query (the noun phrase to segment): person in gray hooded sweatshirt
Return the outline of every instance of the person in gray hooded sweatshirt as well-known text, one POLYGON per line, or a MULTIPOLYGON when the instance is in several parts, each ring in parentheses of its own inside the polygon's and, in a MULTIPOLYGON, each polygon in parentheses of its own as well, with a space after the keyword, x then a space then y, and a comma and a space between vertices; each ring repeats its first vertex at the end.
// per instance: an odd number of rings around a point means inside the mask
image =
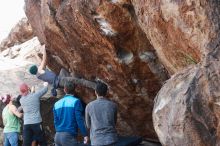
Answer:
POLYGON ((44 136, 44 132, 41 125, 42 119, 40 112, 40 99, 48 90, 48 83, 46 82, 44 82, 44 87, 34 93, 30 93, 30 89, 27 84, 24 83, 20 85, 20 91, 22 96, 20 100, 21 106, 23 110, 24 115, 23 138, 23 146, 30 146, 32 142, 33 138, 37 138, 38 143, 39 141, 40 146, 47 146, 46 141, 44 136))
POLYGON ((107 85, 99 81, 96 85, 95 93, 97 97, 97 99, 89 103, 86 108, 86 112, 85 114, 86 118, 86 122, 87 128, 90 128, 90 135, 91 145, 94 146, 112 146, 118 141, 118 137, 116 129, 117 113, 117 107, 115 103, 107 99, 106 97, 108 89, 107 85))

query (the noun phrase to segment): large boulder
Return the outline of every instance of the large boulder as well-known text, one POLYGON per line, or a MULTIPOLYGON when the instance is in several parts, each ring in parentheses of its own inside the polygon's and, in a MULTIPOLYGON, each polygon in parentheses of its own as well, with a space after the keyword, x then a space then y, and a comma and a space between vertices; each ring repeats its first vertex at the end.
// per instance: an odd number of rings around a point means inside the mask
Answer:
MULTIPOLYGON (((118 121, 118 129, 121 134, 130 135, 138 135, 150 138, 157 139, 152 122, 152 111, 154 98, 163 83, 168 77, 167 73, 157 56, 153 47, 144 33, 139 26, 133 7, 129 0, 112 1, 106 0, 68 0, 64 1, 58 0, 26 0, 25 10, 29 21, 35 33, 38 37, 41 43, 46 44, 49 60, 49 65, 53 70, 57 72, 63 67, 89 80, 101 79, 109 85, 110 89, 109 96, 113 100, 118 103, 119 108, 118 121)), ((79 94, 87 103, 95 99, 94 91, 81 87, 79 94)))
POLYGON ((34 37, 33 31, 30 24, 29 23, 27 19, 28 18, 22 18, 11 30, 8 36, 1 42, 0 43, 0 51, 2 51, 10 47, 13 47, 14 45, 18 45, 23 43, 29 40, 34 37))
MULTIPOLYGON (((191 146, 216 146, 220 145, 220 135, 219 133, 220 129, 219 125, 220 115, 219 109, 220 109, 219 99, 220 95, 220 61, 219 63, 220 55, 220 46, 219 48, 220 35, 219 31, 220 27, 220 6, 218 0, 206 1, 201 0, 195 1, 192 0, 188 1, 164 1, 154 4, 161 8, 164 3, 174 6, 176 11, 172 13, 175 17, 172 22, 182 22, 184 21, 179 21, 187 12, 191 19, 186 19, 184 24, 191 24, 189 25, 185 25, 189 30, 193 30, 193 37, 185 44, 188 44, 196 38, 195 43, 202 54, 201 61, 199 64, 188 67, 172 77, 164 85, 156 97, 153 113, 154 126, 160 141, 163 145, 170 146, 178 145, 191 146), (184 7, 186 11, 182 11, 184 7)), ((175 26, 169 28, 172 32, 176 32, 176 24, 175 26)), ((172 39, 171 40, 170 44, 173 44, 172 39)), ((180 40, 184 41, 184 37, 180 40)))

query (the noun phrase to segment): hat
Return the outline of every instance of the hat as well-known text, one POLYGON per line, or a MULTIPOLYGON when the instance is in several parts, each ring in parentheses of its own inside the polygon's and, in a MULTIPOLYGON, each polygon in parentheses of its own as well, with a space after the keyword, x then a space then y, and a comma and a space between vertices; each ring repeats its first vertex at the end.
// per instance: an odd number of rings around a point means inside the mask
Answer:
POLYGON ((20 89, 21 95, 26 95, 28 93, 29 89, 28 85, 24 83, 20 85, 20 89))
POLYGON ((32 75, 36 75, 38 70, 38 67, 36 65, 32 65, 29 69, 29 71, 32 75))

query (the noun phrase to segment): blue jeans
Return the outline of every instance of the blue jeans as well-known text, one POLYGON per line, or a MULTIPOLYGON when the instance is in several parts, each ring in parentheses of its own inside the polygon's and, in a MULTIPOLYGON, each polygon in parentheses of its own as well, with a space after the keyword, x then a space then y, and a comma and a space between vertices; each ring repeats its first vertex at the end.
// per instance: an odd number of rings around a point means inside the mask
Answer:
POLYGON ((54 140, 55 140, 55 146, 79 146, 80 144, 79 145, 75 137, 70 134, 67 132, 56 132, 54 140))
POLYGON ((18 132, 10 132, 8 133, 4 133, 4 146, 18 146, 18 134, 19 136, 18 132))

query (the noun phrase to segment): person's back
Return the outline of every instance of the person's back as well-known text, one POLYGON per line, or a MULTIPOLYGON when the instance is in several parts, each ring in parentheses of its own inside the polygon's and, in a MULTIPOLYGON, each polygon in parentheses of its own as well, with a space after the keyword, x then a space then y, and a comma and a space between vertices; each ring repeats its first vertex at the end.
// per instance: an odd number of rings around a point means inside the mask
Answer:
POLYGON ((113 143, 115 143, 117 140, 117 136, 116 125, 117 107, 114 103, 110 101, 105 98, 98 98, 98 99, 88 104, 87 110, 89 115, 90 115, 91 121, 90 134, 90 138, 92 142, 92 145, 107 145, 113 143))
POLYGON ((91 144, 94 145, 111 145, 117 142, 118 138, 117 132, 116 130, 117 112, 117 108, 116 104, 109 100, 105 98, 107 91, 107 87, 105 84, 101 83, 97 83, 96 91, 97 99, 88 104, 86 108, 86 124, 89 129, 90 127, 90 134, 91 144))
POLYGON ((57 117, 53 120, 55 120, 55 125, 57 133, 58 132, 70 132, 72 135, 77 136, 77 132, 78 128, 77 123, 75 116, 75 109, 80 107, 77 107, 80 101, 75 97, 71 95, 65 95, 62 99, 56 102, 54 106, 54 113, 56 114, 55 117, 57 117))
POLYGON ((81 133, 84 137, 84 140, 86 144, 88 142, 87 131, 85 127, 84 117, 83 119, 82 114, 83 109, 80 100, 72 95, 74 90, 74 86, 72 82, 67 82, 64 87, 64 91, 66 94, 63 98, 56 102, 53 109, 54 117, 54 123, 56 132, 55 137, 55 145, 57 146, 78 145, 77 139, 76 138, 78 134, 78 129, 80 129, 81 133))
POLYGON ((41 90, 39 90, 34 93, 30 93, 30 89, 25 83, 20 86, 20 91, 22 96, 20 100, 21 106, 23 108, 24 116, 23 135, 23 146, 30 146, 33 140, 33 137, 37 139, 37 140, 41 146, 47 146, 44 134, 44 131, 42 127, 42 120, 40 112, 40 98, 47 92, 48 88, 48 83, 46 83, 45 81, 44 86, 41 90))
POLYGON ((23 109, 24 115, 24 124, 33 124, 42 122, 42 120, 40 112, 40 97, 41 97, 47 92, 48 88, 47 86, 45 87, 44 87, 40 90, 34 93, 31 93, 27 95, 22 96, 22 98, 20 100, 21 105, 23 109))

